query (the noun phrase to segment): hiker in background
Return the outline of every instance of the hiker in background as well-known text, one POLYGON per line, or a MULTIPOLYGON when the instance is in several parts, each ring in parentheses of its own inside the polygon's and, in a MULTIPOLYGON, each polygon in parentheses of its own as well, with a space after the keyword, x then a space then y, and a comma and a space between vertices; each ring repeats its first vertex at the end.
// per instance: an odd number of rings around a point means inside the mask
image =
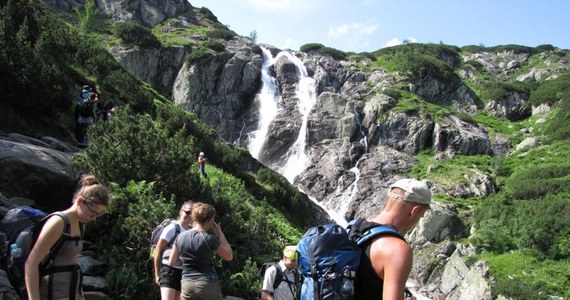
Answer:
POLYGON ((207 160, 205 157, 205 156, 204 152, 200 152, 199 155, 198 159, 199 167, 200 172, 203 177, 207 177, 207 175, 205 171, 205 167, 207 160))
POLYGON ((106 187, 95 177, 91 175, 84 175, 79 182, 78 187, 73 197, 72 206, 62 212, 67 217, 69 226, 65 226, 66 222, 62 216, 54 215, 47 220, 40 233, 38 239, 30 253, 25 264, 25 281, 29 300, 50 299, 83 299, 81 287, 81 274, 77 259, 83 247, 82 237, 83 231, 83 224, 93 221, 99 216, 103 214, 110 202, 110 196, 106 187), (39 269, 40 263, 47 257, 49 252, 60 237, 64 239, 64 243, 56 255, 53 264, 46 269, 46 274, 40 274, 39 269))
MULTIPOLYGON (((412 267, 413 256, 411 246, 402 238, 391 235, 380 235, 367 244, 361 246, 363 250, 361 258, 361 263, 356 275, 355 290, 355 300, 370 299, 404 299, 405 285, 412 267)), ((430 182, 408 179, 402 179, 390 186, 385 206, 381 213, 367 222, 372 223, 390 225, 404 235, 422 218, 430 206, 431 200, 430 182)))
POLYGON ((295 298, 299 282, 299 274, 297 270, 298 264, 298 256, 295 246, 286 246, 283 252, 283 256, 279 263, 268 268, 265 273, 262 285, 261 298, 263 300, 294 300, 295 298), (277 273, 281 273, 281 279, 275 288, 276 280, 280 279, 277 273), (276 269, 280 267, 280 271, 276 269))
POLYGON ((191 228, 192 220, 192 200, 184 202, 179 211, 179 217, 177 221, 172 222, 163 229, 156 247, 153 261, 154 263, 154 271, 155 283, 160 286, 161 298, 163 300, 176 300, 180 299, 181 286, 182 270, 181 266, 170 266, 169 261, 172 245, 179 234, 191 228))
POLYGON ((192 212, 192 218, 194 222, 193 228, 180 234, 174 244, 169 260, 169 264, 173 266, 182 264, 183 268, 182 275, 182 286, 181 299, 187 300, 192 299, 222 300, 221 286, 214 265, 213 256, 214 254, 226 261, 231 261, 233 258, 233 251, 222 231, 220 226, 214 219, 216 212, 214 207, 208 204, 198 202, 193 205, 192 212))
POLYGON ((99 100, 99 94, 96 92, 91 92, 89 98, 80 105, 78 105, 78 117, 77 122, 79 127, 78 132, 78 143, 82 146, 88 146, 88 138, 87 131, 89 126, 93 124, 96 120, 97 116, 96 112, 97 110, 97 103, 99 100))

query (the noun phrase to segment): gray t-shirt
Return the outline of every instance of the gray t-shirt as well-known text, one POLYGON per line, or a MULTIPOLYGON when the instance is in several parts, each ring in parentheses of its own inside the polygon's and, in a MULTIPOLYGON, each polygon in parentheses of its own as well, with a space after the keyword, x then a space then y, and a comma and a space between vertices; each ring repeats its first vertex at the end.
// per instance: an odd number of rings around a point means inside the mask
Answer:
POLYGON ((199 281, 217 281, 218 279, 214 266, 213 257, 220 244, 219 239, 213 234, 206 232, 191 229, 180 234, 176 239, 175 244, 179 250, 181 259, 183 264, 182 281, 196 280, 199 281))

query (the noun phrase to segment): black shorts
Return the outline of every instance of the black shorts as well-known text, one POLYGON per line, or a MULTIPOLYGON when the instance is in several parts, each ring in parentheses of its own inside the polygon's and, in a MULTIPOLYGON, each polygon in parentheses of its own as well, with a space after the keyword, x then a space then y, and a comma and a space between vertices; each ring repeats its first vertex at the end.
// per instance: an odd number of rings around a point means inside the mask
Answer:
POLYGON ((182 270, 180 269, 174 268, 167 265, 162 265, 159 272, 159 283, 160 287, 171 288, 177 290, 181 291, 181 284, 182 270))

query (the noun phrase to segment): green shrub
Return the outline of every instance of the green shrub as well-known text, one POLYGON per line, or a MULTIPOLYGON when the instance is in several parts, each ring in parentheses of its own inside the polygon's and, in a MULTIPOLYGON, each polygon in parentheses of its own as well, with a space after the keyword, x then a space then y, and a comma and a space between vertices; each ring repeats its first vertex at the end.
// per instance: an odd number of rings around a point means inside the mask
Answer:
POLYGON ((505 100, 514 93, 518 93, 524 95, 529 95, 533 87, 525 82, 490 82, 483 84, 484 89, 483 90, 482 97, 487 100, 491 101, 492 100, 498 101, 505 100))
POLYGON ((483 254, 481 258, 487 261, 492 275, 495 279, 495 283, 493 289, 493 294, 497 295, 499 294, 514 299, 551 299, 552 296, 556 296, 566 298, 570 295, 570 278, 567 276, 570 272, 570 260, 565 260, 555 261, 547 259, 539 251, 524 249, 509 253, 498 255, 483 254))
POLYGON ((197 64, 201 62, 205 61, 215 56, 215 54, 211 52, 208 48, 202 47, 197 47, 199 48, 195 48, 192 52, 191 51, 187 58, 188 62, 192 63, 193 64, 197 64))
POLYGON ((463 63, 464 65, 468 65, 472 66, 478 71, 484 71, 485 69, 484 65, 480 62, 475 60, 470 60, 463 63))
POLYGON ((336 60, 346 60, 347 58, 347 56, 345 52, 333 48, 327 47, 321 47, 317 52, 322 55, 327 55, 331 57, 336 60))
POLYGON ((509 44, 505 45, 501 45, 494 47, 490 48, 496 53, 510 51, 514 52, 515 54, 519 54, 523 53, 528 54, 532 54, 534 53, 534 49, 530 47, 512 44, 509 44))
POLYGON ((559 109, 549 123, 546 131, 551 140, 558 141, 562 141, 570 139, 570 122, 567 121, 570 120, 570 99, 566 98, 561 104, 559 109))
POLYGON ((539 45, 535 48, 537 52, 555 51, 556 49, 553 45, 549 44, 541 44, 543 45, 539 45))
POLYGON ((471 53, 486 52, 490 51, 488 50, 490 49, 480 45, 469 45, 461 47, 461 51, 464 52, 471 53))
POLYGON ((532 105, 537 106, 544 103, 550 105, 551 105, 563 99, 568 102, 570 98, 570 73, 567 73, 555 79, 545 81, 540 84, 530 95, 529 100, 532 105))
POLYGON ((309 44, 305 44, 300 47, 300 51, 303 52, 310 54, 311 53, 315 53, 322 48, 325 46, 319 43, 307 43, 309 44))
POLYGON ((207 35, 209 38, 216 39, 230 40, 236 35, 233 31, 223 28, 217 28, 207 32, 207 35))
POLYGON ((202 8, 198 9, 199 13, 203 15, 206 18, 213 22, 218 22, 218 20, 216 16, 207 8, 205 7, 200 7, 202 8))
POLYGON ((217 40, 209 40, 203 43, 204 47, 220 52, 225 50, 226 49, 225 44, 217 40))
POLYGON ((126 44, 139 46, 142 47, 146 47, 155 48, 160 46, 160 41, 153 34, 150 29, 147 28, 133 22, 120 22, 115 24, 116 28, 116 33, 126 44))
POLYGON ((526 199, 530 200, 538 198, 548 194, 556 194, 567 191, 570 191, 570 165, 566 164, 557 164, 553 165, 540 165, 528 166, 513 174, 506 182, 506 190, 516 199, 526 199))
POLYGON ((150 257, 149 239, 151 230, 164 219, 176 216, 176 205, 173 198, 168 199, 156 192, 153 183, 130 181, 124 187, 114 184, 109 186, 113 196, 113 202, 107 213, 89 225, 86 231, 86 239, 95 242, 94 247, 100 259, 105 262, 109 271, 106 276, 110 294, 117 295, 119 299, 129 299, 144 297, 159 298, 158 291, 154 283, 152 264, 150 257))
POLYGON ((382 91, 382 93, 396 100, 400 100, 402 98, 403 94, 402 92, 396 89, 390 88, 387 89, 382 91))
POLYGON ((549 195, 529 201, 508 200, 501 194, 484 199, 476 209, 476 222, 478 230, 473 242, 484 249, 496 253, 502 253, 510 250, 526 248, 539 250, 551 259, 569 259, 566 237, 570 236, 570 218, 562 217, 570 215, 570 192, 563 192, 555 195, 549 195))
POLYGON ((194 155, 195 151, 193 138, 186 136, 183 127, 173 130, 162 123, 154 122, 149 115, 141 115, 133 113, 127 106, 120 109, 108 122, 95 124, 89 128, 90 146, 81 153, 80 161, 96 174, 100 178, 123 185, 130 181, 154 180, 158 189, 168 195, 173 194, 181 197, 192 194, 197 188, 197 170, 191 166, 196 164, 194 155))

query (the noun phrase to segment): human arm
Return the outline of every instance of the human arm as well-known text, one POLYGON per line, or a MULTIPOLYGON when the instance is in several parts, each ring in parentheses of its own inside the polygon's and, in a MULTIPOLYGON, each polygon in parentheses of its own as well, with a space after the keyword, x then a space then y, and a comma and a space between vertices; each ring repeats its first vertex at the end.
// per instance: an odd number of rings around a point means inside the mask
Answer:
POLYGON ((382 299, 395 300, 404 300, 405 285, 411 271, 413 258, 411 247, 404 241, 395 237, 383 237, 375 240, 371 246, 370 256, 374 270, 379 277, 383 279, 383 292, 382 299))
POLYGON ((25 263, 25 282, 29 300, 33 300, 40 299, 40 276, 39 267, 41 263, 49 253, 50 250, 62 235, 64 230, 64 222, 62 218, 58 216, 53 216, 48 219, 44 225, 41 231, 37 241, 31 251, 25 263))
POLYGON ((154 261, 154 272, 155 282, 158 286, 159 282, 159 274, 161 265, 162 257, 163 250, 165 249, 169 242, 164 239, 160 238, 157 244, 155 249, 153 263, 154 261))
POLYGON ((170 255, 169 261, 169 265, 174 266, 180 265, 181 263, 180 256, 180 252, 175 243, 172 248, 172 251, 170 255))
POLYGON ((220 246, 215 250, 216 255, 223 259, 223 260, 230 261, 233 259, 233 251, 221 229, 220 225, 217 223, 212 219, 211 221, 210 219, 211 224, 211 228, 213 232, 216 236, 220 242, 220 246))
POLYGON ((274 284, 277 271, 275 266, 271 266, 266 269, 263 280, 262 284, 261 293, 261 300, 272 300, 274 299, 273 295, 274 291, 273 284, 274 284))
POLYGON ((267 292, 269 291, 262 290, 261 293, 261 300, 274 300, 272 293, 267 292))

